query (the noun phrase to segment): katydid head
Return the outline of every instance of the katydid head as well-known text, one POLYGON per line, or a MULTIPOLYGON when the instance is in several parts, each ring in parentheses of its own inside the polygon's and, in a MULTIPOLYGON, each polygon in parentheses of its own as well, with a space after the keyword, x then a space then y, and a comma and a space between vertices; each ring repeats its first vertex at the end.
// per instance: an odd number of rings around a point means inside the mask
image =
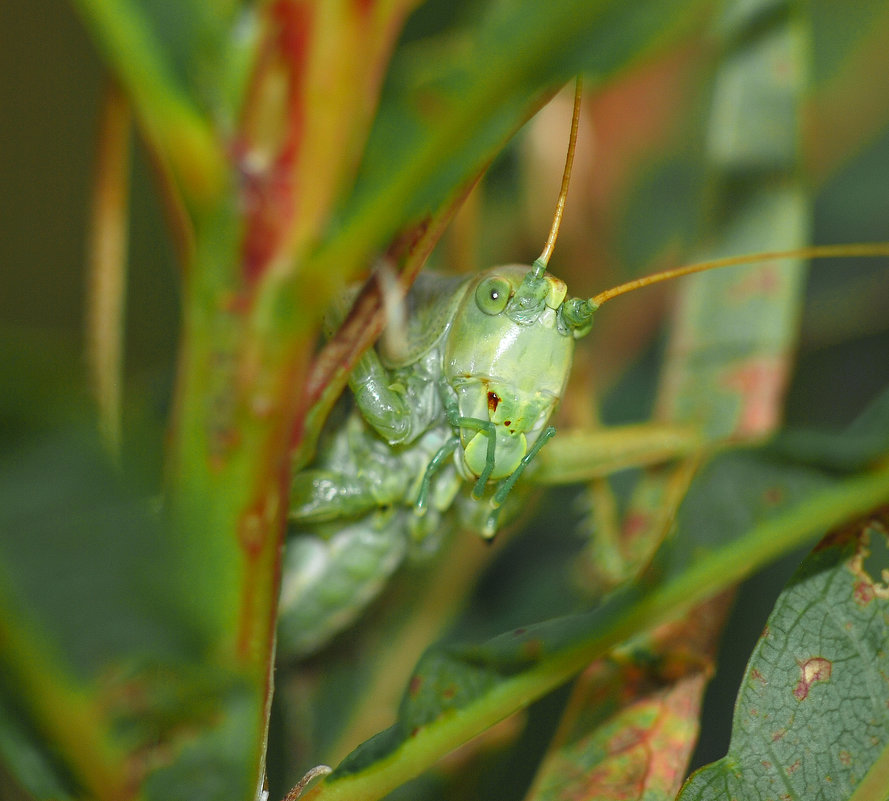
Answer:
POLYGON ((591 315, 581 324, 565 312, 567 290, 565 283, 545 271, 555 243, 565 203, 580 114, 581 82, 578 78, 568 154, 555 216, 544 251, 531 267, 510 265, 483 272, 469 285, 454 316, 445 345, 444 377, 456 396, 457 415, 462 451, 458 464, 465 476, 477 479, 474 495, 479 496, 487 480, 507 479, 502 498, 500 489, 493 498, 498 505, 521 470, 554 431, 546 426, 563 393, 571 368, 575 338, 589 331, 591 315))
POLYGON ((528 272, 527 266, 505 266, 482 273, 471 283, 455 315, 445 344, 444 373, 447 382, 455 392, 460 416, 493 425, 495 439, 493 467, 488 460, 488 434, 484 430, 461 427, 462 469, 467 476, 480 477, 488 469, 488 478, 499 479, 513 474, 533 443, 544 429, 563 392, 571 368, 574 340, 561 329, 558 312, 566 295, 566 284, 551 275, 542 275, 535 287, 534 303, 527 302, 529 295, 522 292, 528 272))

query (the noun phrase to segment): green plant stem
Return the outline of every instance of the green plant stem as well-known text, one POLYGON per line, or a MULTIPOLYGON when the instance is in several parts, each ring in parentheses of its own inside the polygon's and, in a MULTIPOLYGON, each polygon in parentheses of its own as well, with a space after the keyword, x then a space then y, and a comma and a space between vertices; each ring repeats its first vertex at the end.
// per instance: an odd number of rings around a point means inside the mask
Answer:
POLYGON ((138 6, 128 0, 73 0, 114 70, 126 93, 132 100, 149 139, 172 165, 185 193, 194 200, 205 201, 216 197, 224 182, 225 160, 222 150, 208 122, 175 79, 171 68, 162 55, 166 49, 155 38, 148 23, 138 6))
POLYGON ((132 116, 129 104, 116 85, 111 83, 105 91, 93 192, 91 235, 89 246, 86 327, 87 357, 94 396, 97 402, 100 428, 107 447, 114 456, 118 456, 121 443, 121 421, 123 377, 124 325, 127 274, 129 163, 132 116))
POLYGON ((132 797, 133 789, 125 758, 108 727, 108 716, 86 686, 74 687, 62 666, 66 664, 64 657, 42 643, 33 633, 35 627, 15 623, 22 618, 19 612, 12 611, 4 582, 0 578, 0 642, 2 646, 2 667, 7 681, 18 689, 18 697, 28 710, 30 718, 43 737, 54 744, 65 766, 95 801, 118 801, 132 797))

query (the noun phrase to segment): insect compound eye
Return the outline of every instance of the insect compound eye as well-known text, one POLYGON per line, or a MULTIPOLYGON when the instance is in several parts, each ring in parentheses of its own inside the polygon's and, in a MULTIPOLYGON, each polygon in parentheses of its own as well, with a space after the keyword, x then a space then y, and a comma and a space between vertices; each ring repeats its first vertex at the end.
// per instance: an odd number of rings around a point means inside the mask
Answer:
POLYGON ((476 303, 481 311, 489 315, 497 315, 504 310, 509 300, 511 291, 511 285, 505 278, 494 276, 484 279, 478 286, 475 293, 476 303))

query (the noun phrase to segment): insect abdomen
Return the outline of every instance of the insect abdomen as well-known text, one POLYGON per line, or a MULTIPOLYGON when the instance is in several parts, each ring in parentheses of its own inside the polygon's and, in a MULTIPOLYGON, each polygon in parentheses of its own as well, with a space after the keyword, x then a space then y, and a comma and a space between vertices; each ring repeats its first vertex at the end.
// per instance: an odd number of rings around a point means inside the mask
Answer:
POLYGON ((342 528, 328 540, 308 532, 291 538, 284 558, 278 630, 279 648, 282 654, 289 657, 305 656, 320 648, 335 634, 350 624, 380 591, 396 568, 402 563, 407 547, 407 540, 401 524, 379 512, 342 528))
POLYGON ((454 465, 448 465, 434 478, 427 514, 418 517, 414 508, 425 466, 451 432, 446 426, 433 428, 409 446, 393 447, 383 442, 355 411, 326 437, 314 466, 294 476, 290 510, 291 530, 284 559, 279 611, 279 654, 289 658, 306 656, 322 647, 336 634, 353 622, 377 595, 408 554, 421 555, 435 551, 445 528, 441 515, 449 509, 461 484, 454 465))

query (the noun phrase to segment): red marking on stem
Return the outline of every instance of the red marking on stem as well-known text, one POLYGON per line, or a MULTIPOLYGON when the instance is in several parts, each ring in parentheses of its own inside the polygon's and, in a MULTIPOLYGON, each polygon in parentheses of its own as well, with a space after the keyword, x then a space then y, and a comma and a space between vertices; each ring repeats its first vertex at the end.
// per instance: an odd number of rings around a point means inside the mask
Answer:
POLYGON ((242 292, 227 292, 220 299, 220 308, 227 314, 235 316, 239 316, 245 314, 249 311, 250 304, 248 296, 242 292))
POLYGON ((268 14, 273 31, 254 76, 250 99, 260 104, 266 99, 262 96, 268 82, 278 80, 283 76, 286 86, 281 112, 283 130, 278 138, 277 151, 272 154, 268 164, 254 173, 249 164, 244 164, 242 194, 246 223, 243 245, 243 269, 248 282, 252 282, 263 273, 285 239, 296 213, 298 187, 294 186, 293 175, 303 135, 305 119, 304 91, 312 26, 312 4, 278 0, 270 6, 268 14))
POLYGON ((412 697, 416 697, 423 685, 424 681, 422 677, 423 676, 415 675, 410 679, 408 690, 409 695, 412 697))
POLYGON ((496 411, 500 401, 499 397, 496 393, 492 392, 488 392, 487 395, 488 408, 491 413, 497 412, 496 411))
POLYGON ((242 515, 238 525, 238 538, 245 554, 250 561, 254 561, 262 550, 267 532, 267 526, 260 503, 255 505, 242 515))
MULTIPOLYGON (((432 218, 428 214, 415 224, 399 233, 387 249, 386 258, 394 262, 399 262, 404 260, 416 249, 421 245, 423 239, 432 229, 432 218)), ((413 279, 423 262, 422 258, 419 265, 407 277, 413 279)), ((425 253, 430 252, 432 246, 428 245, 425 253)))
POLYGON ((274 473, 259 476, 253 502, 246 507, 237 521, 236 530, 243 557, 243 579, 236 646, 238 655, 246 664, 259 668, 263 675, 262 681, 266 698, 271 694, 271 676, 264 666, 272 650, 275 636, 277 604, 280 588, 280 558, 288 504, 282 502, 289 494, 289 473, 286 459, 272 459, 278 466, 274 473))
POLYGON ((820 682, 824 682, 829 680, 832 672, 832 662, 822 657, 813 657, 803 662, 799 662, 801 675, 793 693, 797 700, 801 701, 806 699, 813 684, 820 682))
POLYGON ((624 536, 629 541, 633 540, 648 530, 651 523, 651 516, 642 512, 636 512, 630 514, 626 517, 622 528, 624 536))

